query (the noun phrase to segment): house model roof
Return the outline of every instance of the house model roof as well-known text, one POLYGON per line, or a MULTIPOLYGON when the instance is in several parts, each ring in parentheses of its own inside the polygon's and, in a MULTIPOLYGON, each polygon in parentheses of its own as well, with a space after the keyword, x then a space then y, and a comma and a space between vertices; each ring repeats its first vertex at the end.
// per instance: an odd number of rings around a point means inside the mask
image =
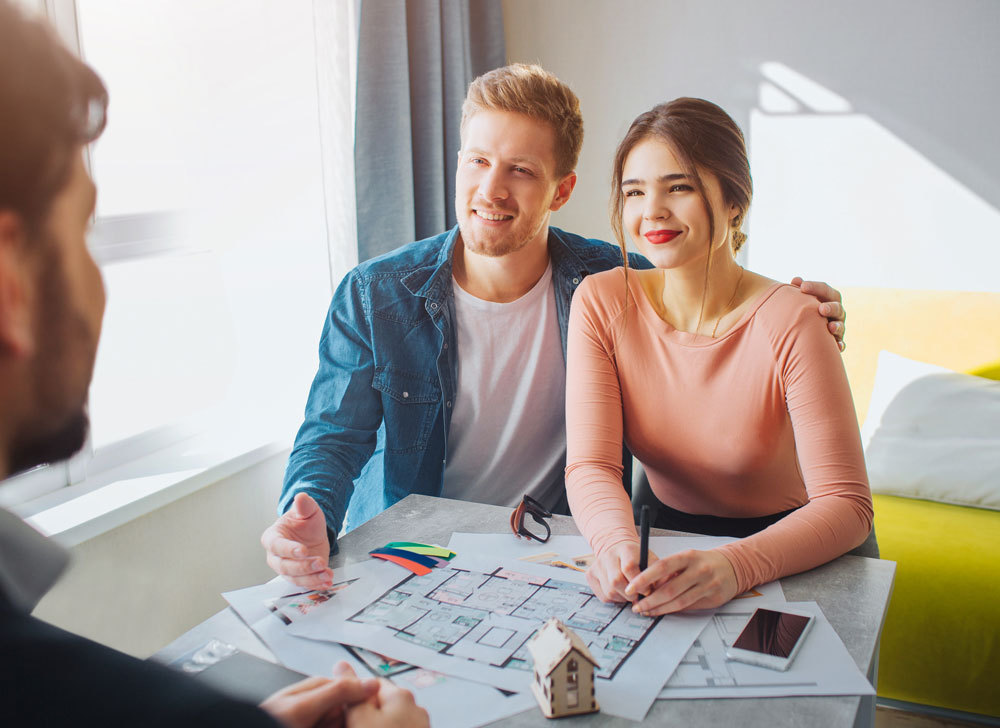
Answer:
POLYGON ((556 618, 549 618, 527 646, 537 670, 543 675, 547 676, 557 667, 571 650, 576 650, 582 658, 587 660, 596 668, 600 667, 578 635, 556 618))

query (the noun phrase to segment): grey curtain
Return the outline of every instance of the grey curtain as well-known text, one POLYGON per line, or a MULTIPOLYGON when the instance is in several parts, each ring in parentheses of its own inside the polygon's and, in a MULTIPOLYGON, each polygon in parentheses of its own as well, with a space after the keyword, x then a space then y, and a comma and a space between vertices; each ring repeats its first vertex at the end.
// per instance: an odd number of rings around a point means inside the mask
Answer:
POLYGON ((454 187, 462 103, 469 83, 477 76, 506 62, 501 1, 495 0, 361 0, 357 74, 355 164, 359 260, 365 260, 407 243, 442 232, 455 224, 454 187))

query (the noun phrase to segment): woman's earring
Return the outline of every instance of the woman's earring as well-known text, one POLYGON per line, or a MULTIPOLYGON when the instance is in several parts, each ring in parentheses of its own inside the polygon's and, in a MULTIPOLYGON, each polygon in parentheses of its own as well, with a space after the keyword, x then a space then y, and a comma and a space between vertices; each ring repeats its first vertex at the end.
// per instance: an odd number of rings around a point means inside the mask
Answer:
POLYGON ((734 217, 731 222, 732 248, 734 253, 738 252, 748 237, 740 229, 743 220, 742 213, 734 217))

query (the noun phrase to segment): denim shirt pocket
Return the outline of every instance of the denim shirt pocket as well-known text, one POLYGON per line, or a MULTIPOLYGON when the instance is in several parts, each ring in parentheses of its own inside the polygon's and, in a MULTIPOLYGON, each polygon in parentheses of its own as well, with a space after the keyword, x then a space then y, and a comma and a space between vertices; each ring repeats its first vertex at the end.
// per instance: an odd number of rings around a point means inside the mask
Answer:
POLYGON ((386 451, 403 452, 419 451, 426 448, 441 401, 441 392, 438 382, 421 373, 390 366, 376 366, 372 387, 381 393, 384 416, 386 439, 386 451))

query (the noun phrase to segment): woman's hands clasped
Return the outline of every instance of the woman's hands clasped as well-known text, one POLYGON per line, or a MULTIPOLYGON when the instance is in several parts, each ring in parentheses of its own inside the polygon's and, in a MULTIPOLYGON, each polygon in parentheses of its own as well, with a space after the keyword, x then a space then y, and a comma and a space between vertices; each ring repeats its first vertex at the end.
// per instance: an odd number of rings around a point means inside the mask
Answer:
POLYGON ((639 543, 626 540, 604 550, 587 571, 588 583, 601 601, 634 602, 633 611, 646 616, 656 616, 691 609, 704 609, 720 606, 736 596, 738 589, 735 571, 727 558, 720 552, 713 550, 688 550, 659 559, 650 551, 648 569, 639 573, 639 543))

